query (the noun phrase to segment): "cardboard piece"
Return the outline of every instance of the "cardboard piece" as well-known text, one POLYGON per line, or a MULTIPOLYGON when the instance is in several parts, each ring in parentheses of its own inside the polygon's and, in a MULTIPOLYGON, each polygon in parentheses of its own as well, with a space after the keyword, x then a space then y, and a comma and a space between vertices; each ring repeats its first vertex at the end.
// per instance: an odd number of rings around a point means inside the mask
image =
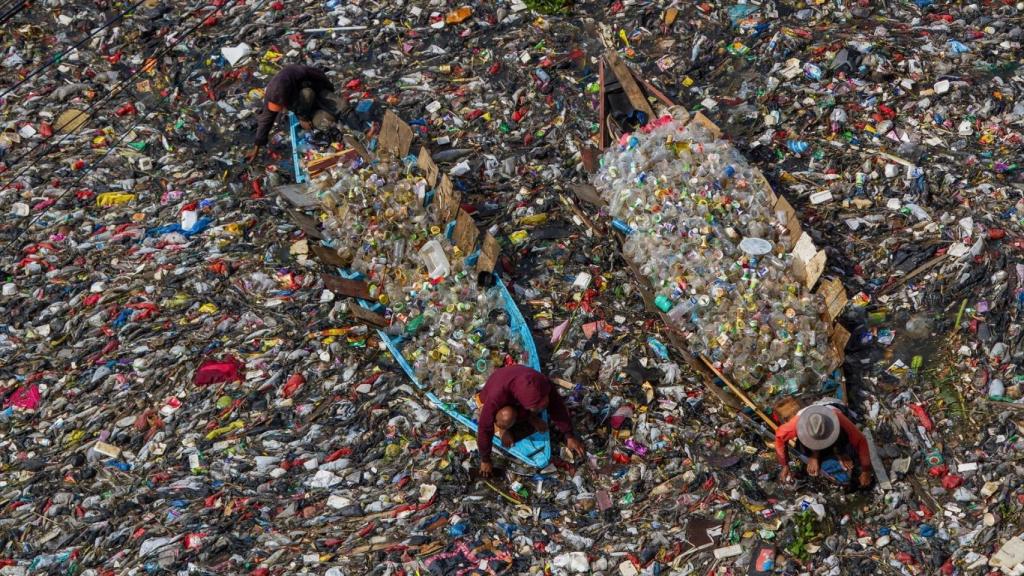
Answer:
POLYGON ((804 285, 809 290, 813 288, 824 271, 827 264, 827 256, 824 250, 819 250, 804 267, 804 285))
POLYGON ((68 109, 59 116, 54 124, 54 130, 59 133, 74 133, 84 128, 91 117, 86 112, 75 109, 68 109))
POLYGON ((442 224, 446 224, 455 218, 459 209, 460 198, 460 194, 454 190, 451 181, 447 175, 441 175, 435 198, 438 203, 438 213, 442 224))
POLYGON ((835 370, 842 364, 845 356, 845 348, 851 336, 850 332, 846 328, 839 324, 835 324, 830 339, 830 343, 836 355, 836 359, 830 369, 835 370))
POLYGON ((432 188, 437 185, 439 169, 433 160, 428 150, 425 146, 420 148, 417 162, 420 169, 424 171, 428 185, 432 188))
POLYGON ((799 237, 791 252, 794 258, 804 263, 806 263, 812 259, 816 253, 817 249, 809 235, 803 232, 799 237))
POLYGON ((825 315, 825 320, 830 323, 834 321, 842 312, 848 302, 848 297, 841 281, 837 278, 833 278, 822 282, 817 291, 818 294, 822 296, 827 308, 825 315))
POLYGON ((452 238, 454 244, 462 253, 463 257, 470 255, 474 251, 479 234, 479 230, 476 226, 471 215, 464 210, 459 209, 452 238))
POLYGON ((365 300, 370 300, 371 296, 369 292, 367 282, 360 280, 347 279, 339 276, 328 274, 321 274, 325 287, 335 293, 343 296, 359 298, 365 300))
POLYGON ((349 309, 354 317, 358 320, 377 327, 385 327, 387 324, 385 317, 380 314, 376 313, 357 304, 351 303, 349 309))
POLYGON ((397 157, 402 158, 408 154, 413 138, 413 132, 411 127, 403 121, 392 111, 388 109, 385 113, 380 133, 378 137, 379 147, 381 151, 395 155, 397 157))
POLYGON ((773 208, 774 213, 782 213, 783 221, 789 233, 788 245, 784 247, 791 250, 803 233, 801 225, 795 211, 789 202, 783 197, 779 196, 773 208))
POLYGON ((484 235, 481 246, 476 268, 477 272, 491 272, 496 264, 498 257, 500 248, 496 239, 489 233, 484 235))

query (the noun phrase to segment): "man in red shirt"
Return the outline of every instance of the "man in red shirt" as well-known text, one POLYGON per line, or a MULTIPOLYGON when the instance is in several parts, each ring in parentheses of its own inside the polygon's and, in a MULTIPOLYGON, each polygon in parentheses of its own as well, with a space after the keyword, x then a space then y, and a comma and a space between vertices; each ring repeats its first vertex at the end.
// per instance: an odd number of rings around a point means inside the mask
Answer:
POLYGON ((782 467, 780 474, 780 481, 787 482, 792 478, 788 457, 788 443, 795 439, 808 455, 807 471, 810 476, 816 477, 820 471, 820 463, 824 460, 833 457, 837 458, 846 470, 853 471, 853 460, 850 453, 855 453, 860 465, 859 483, 862 488, 871 485, 873 476, 869 449, 865 437, 856 426, 839 409, 829 405, 813 405, 802 410, 795 416, 776 430, 775 442, 778 461, 782 467))
POLYGON ((478 422, 477 443, 481 461, 480 475, 488 478, 494 470, 491 462, 492 440, 496 430, 496 421, 500 420, 503 444, 510 445, 512 440, 507 431, 518 421, 527 421, 538 431, 547 430, 547 424, 538 416, 546 408, 551 422, 566 437, 566 446, 578 456, 582 456, 584 452, 583 445, 574 433, 568 410, 552 381, 546 376, 526 366, 516 365, 495 370, 490 376, 478 396, 481 409, 478 422))

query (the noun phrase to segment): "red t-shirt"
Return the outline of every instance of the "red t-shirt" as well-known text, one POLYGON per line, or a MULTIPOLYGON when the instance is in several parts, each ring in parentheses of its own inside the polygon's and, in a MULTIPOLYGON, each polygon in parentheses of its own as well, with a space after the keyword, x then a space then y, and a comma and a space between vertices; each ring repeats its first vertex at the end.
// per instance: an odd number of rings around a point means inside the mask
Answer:
POLYGON ((495 370, 488 379, 479 395, 482 405, 478 424, 477 443, 481 461, 490 462, 495 419, 498 412, 505 406, 513 406, 517 408, 521 417, 525 417, 528 412, 536 408, 544 398, 548 398, 547 408, 550 420, 553 426, 567 436, 572 434, 572 425, 567 407, 550 379, 543 374, 524 365, 515 365, 495 370))
MULTIPOLYGON (((870 453, 866 439, 857 427, 840 410, 833 408, 838 418, 839 424, 849 443, 856 451, 862 469, 867 470, 871 469, 870 453)), ((784 466, 788 465, 788 442, 797 438, 797 428, 800 415, 797 415, 776 430, 775 441, 777 456, 780 465, 784 466)))

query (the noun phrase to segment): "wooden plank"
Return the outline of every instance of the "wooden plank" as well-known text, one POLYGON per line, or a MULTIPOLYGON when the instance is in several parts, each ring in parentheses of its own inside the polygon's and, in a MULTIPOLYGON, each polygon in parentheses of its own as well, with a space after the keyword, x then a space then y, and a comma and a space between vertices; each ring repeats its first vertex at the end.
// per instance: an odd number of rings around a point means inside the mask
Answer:
MULTIPOLYGON (((652 84, 646 80, 641 79, 640 81, 647 92, 654 96, 666 107, 672 107, 676 105, 663 93, 652 84)), ((689 120, 689 112, 682 108, 680 108, 677 113, 681 113, 684 117, 680 120, 685 123, 689 120)))
POLYGON ((593 185, 585 183, 570 183, 568 186, 575 196, 582 201, 597 207, 601 207, 607 204, 593 185))
POLYGON ((648 119, 654 119, 655 115, 643 92, 639 86, 632 72, 625 63, 622 62, 614 50, 609 50, 605 55, 605 59, 609 67, 622 87, 633 108, 646 114, 648 119))
POLYGON ((922 264, 910 272, 891 281, 884 285, 877 293, 877 295, 882 295, 886 294, 892 290, 935 266, 947 258, 948 253, 943 253, 922 264))
POLYGON ((382 315, 374 312, 355 303, 352 303, 348 306, 350 311, 356 319, 365 323, 378 327, 385 327, 387 324, 385 317, 382 315))
POLYGON ((706 356, 702 355, 700 357, 711 371, 726 384, 730 391, 738 397, 759 417, 767 423, 774 432, 779 426, 769 417, 738 387, 734 384, 712 364, 706 356))
POLYGON ((310 238, 317 240, 322 240, 324 236, 317 226, 317 220, 293 209, 288 209, 286 212, 290 219, 310 238))
POLYGON ((600 87, 598 112, 599 126, 597 138, 598 148, 603 151, 608 145, 608 135, 606 118, 607 116, 605 87, 606 83, 606 69, 603 57, 599 62, 599 83, 600 87))
POLYGON ((341 268, 348 267, 352 262, 343 258, 335 251, 322 245, 314 244, 310 244, 310 248, 315 258, 325 265, 341 268))
POLYGON ((870 430, 865 428, 863 431, 869 450, 872 467, 878 481, 879 487, 885 490, 892 490, 893 488, 883 463, 879 455, 870 430))
POLYGON ((343 141, 346 147, 355 151, 365 161, 371 161, 373 157, 361 142, 351 135, 346 133, 343 137, 343 141))
POLYGON ((348 279, 338 276, 330 274, 322 274, 322 279, 326 288, 337 294, 348 297, 359 298, 365 300, 371 300, 372 298, 369 292, 367 282, 360 280, 348 279))
POLYGON ((693 116, 692 121, 703 126, 717 139, 722 139, 722 133, 721 129, 701 112, 696 112, 693 116))

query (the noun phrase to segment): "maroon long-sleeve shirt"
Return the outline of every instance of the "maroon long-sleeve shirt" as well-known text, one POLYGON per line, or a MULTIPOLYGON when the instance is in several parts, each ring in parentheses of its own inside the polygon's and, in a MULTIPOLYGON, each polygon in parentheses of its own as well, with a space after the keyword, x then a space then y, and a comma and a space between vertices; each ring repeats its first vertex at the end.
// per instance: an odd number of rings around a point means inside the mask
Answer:
POLYGON ((324 72, 314 67, 298 64, 290 64, 281 69, 269 82, 265 91, 264 106, 259 115, 255 144, 262 146, 267 144, 271 130, 280 112, 286 109, 293 108, 303 87, 307 85, 317 92, 328 91, 333 91, 333 85, 324 72))
POLYGON ((488 379, 479 395, 482 406, 478 424, 477 443, 480 456, 482 462, 490 462, 496 414, 506 406, 512 406, 518 409, 521 418, 541 405, 544 398, 548 399, 547 409, 550 421, 553 426, 567 436, 572 435, 572 425, 567 407, 550 378, 524 365, 515 365, 495 370, 488 379))

